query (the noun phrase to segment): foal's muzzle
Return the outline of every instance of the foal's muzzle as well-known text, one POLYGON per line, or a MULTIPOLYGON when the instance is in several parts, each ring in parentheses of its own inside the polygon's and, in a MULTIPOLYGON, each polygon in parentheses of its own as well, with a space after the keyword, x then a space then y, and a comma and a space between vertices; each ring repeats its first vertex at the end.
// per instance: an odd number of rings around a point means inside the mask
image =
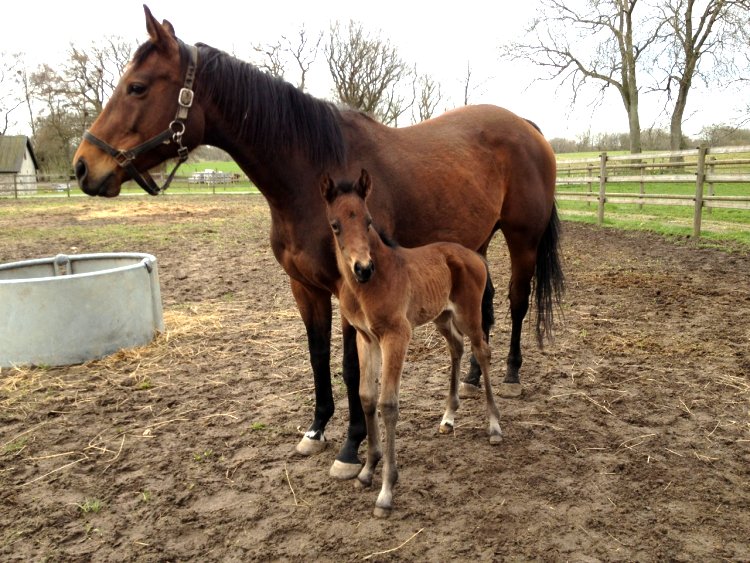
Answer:
POLYGON ((375 270, 374 262, 370 261, 365 264, 358 262, 355 263, 353 270, 356 280, 360 283, 364 283, 368 282, 371 278, 375 270))

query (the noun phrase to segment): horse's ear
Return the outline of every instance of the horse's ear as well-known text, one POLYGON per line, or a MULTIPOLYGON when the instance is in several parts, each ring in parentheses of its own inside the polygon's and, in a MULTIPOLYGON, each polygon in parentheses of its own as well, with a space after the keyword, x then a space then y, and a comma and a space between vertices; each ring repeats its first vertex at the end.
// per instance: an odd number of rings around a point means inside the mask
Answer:
POLYGON ((362 169, 360 177, 358 183, 357 190, 360 196, 365 200, 369 194, 371 190, 372 184, 370 176, 366 169, 362 169))
POLYGON ((150 40, 158 49, 165 50, 177 46, 173 26, 165 19, 164 24, 160 24, 154 17, 148 7, 144 3, 144 10, 146 18, 146 25, 150 40))
POLYGON ((176 34, 173 25, 168 20, 164 19, 162 23, 163 27, 174 37, 176 37, 176 34))
POLYGON ((322 178, 320 183, 321 195, 328 203, 332 202, 335 185, 329 173, 325 173, 322 178))

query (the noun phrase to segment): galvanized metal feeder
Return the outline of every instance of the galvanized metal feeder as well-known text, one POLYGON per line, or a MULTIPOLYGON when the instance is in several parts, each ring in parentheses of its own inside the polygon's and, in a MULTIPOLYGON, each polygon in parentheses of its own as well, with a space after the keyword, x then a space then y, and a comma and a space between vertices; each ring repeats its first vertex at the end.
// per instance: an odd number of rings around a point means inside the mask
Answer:
POLYGON ((61 366, 75 364, 104 357, 121 349, 148 344, 163 327, 163 314, 156 258, 148 253, 108 253, 100 254, 65 255, 0 265, 0 368, 27 365, 61 366))

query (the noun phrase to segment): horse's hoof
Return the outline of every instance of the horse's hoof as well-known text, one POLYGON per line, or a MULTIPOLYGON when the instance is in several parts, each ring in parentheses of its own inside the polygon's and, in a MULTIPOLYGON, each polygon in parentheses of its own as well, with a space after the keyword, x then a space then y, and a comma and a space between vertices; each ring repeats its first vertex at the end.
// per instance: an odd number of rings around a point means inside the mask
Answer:
POLYGON ((300 440, 295 449, 296 452, 301 455, 308 456, 314 455, 319 453, 326 449, 327 442, 321 433, 320 439, 314 439, 306 435, 300 440))
POLYGON ((347 463, 335 460, 330 469, 329 472, 330 477, 340 480, 349 480, 357 477, 362 467, 361 463, 347 463))
POLYGON ((502 435, 498 434, 492 434, 494 435, 490 435, 489 440, 490 444, 492 445, 496 445, 502 443, 502 435))
POLYGON ((439 433, 442 434, 450 434, 454 432, 454 427, 452 424, 446 423, 441 423, 439 427, 439 433))
POLYGON ((458 394, 459 398, 463 399, 477 397, 481 395, 482 389, 478 386, 470 383, 462 382, 459 385, 458 394))
POLYGON ((385 519, 383 518, 387 518, 391 515, 392 509, 390 508, 385 508, 376 506, 373 511, 373 515, 378 518, 385 519))
POLYGON ((508 398, 515 398, 521 396, 523 392, 523 388, 520 383, 508 383, 502 382, 500 386, 499 392, 500 396, 508 398))

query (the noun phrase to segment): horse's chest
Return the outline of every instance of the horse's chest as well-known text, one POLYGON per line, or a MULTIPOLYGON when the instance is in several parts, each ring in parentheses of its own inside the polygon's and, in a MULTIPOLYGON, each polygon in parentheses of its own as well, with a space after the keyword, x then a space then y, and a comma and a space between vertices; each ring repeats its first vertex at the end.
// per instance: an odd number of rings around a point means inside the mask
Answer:
POLYGON ((323 287, 332 291, 334 282, 339 277, 332 249, 329 251, 328 239, 318 235, 314 229, 306 229, 303 235, 299 229, 293 229, 284 223, 274 222, 271 232, 271 247, 275 257, 286 273, 292 278, 303 283, 323 287))

